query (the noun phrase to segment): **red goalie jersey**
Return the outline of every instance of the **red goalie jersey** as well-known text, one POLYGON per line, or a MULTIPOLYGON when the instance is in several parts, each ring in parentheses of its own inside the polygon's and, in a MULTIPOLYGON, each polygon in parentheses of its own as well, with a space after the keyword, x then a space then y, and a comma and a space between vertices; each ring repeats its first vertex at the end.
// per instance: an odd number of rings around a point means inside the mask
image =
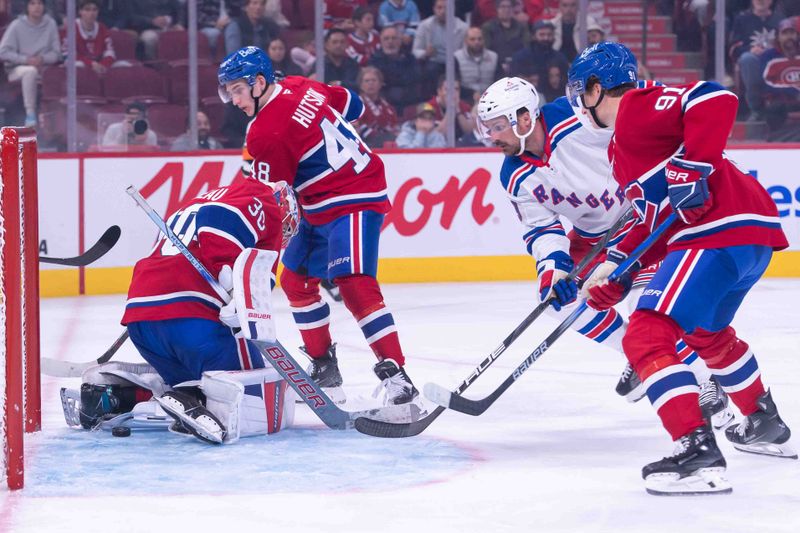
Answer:
MULTIPOLYGON (((229 186, 213 190, 186 203, 167 219, 167 224, 201 263, 217 278, 223 265, 231 265, 245 247, 280 251, 282 228, 278 206, 272 188, 253 179, 237 179, 229 186)), ((122 323, 180 318, 202 318, 218 321, 219 310, 224 304, 208 283, 170 241, 161 237, 150 255, 136 262, 122 323)), ((277 264, 273 268, 274 279, 277 264)))
POLYGON ((360 118, 364 108, 362 101, 355 93, 342 87, 330 86, 301 77, 290 76, 276 84, 274 92, 252 122, 247 134, 246 147, 253 159, 252 174, 260 179, 274 182, 284 180, 293 186, 306 219, 314 225, 324 224, 344 215, 365 210, 387 213, 390 207, 387 192, 383 163, 361 140, 349 122, 360 118))
POLYGON ((609 156, 616 179, 637 211, 637 224, 617 247, 622 252, 628 254, 649 235, 652 230, 672 212, 667 192, 665 166, 672 156, 713 165, 714 171, 707 177, 713 207, 698 221, 688 225, 680 221, 674 223, 657 245, 650 249, 640 261, 647 265, 663 257, 667 251, 695 248, 711 249, 740 245, 763 245, 782 250, 789 245, 781 227, 776 206, 769 195, 756 179, 741 170, 722 153, 734 120, 738 104, 736 96, 716 83, 701 81, 691 85, 672 87, 655 87, 627 92, 622 99, 616 121, 615 133, 609 148, 609 156))

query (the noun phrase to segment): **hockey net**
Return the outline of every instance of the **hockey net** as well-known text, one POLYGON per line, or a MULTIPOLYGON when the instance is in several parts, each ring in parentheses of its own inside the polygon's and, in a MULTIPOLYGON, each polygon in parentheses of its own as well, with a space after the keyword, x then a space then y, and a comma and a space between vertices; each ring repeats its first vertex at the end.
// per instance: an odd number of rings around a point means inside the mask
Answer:
POLYGON ((0 261, 0 379, 2 425, 0 431, 3 449, 3 463, 2 476, 11 490, 22 488, 24 481, 24 432, 39 431, 41 423, 39 348, 38 239, 37 150, 35 133, 32 129, 3 127, 0 131, 0 261))

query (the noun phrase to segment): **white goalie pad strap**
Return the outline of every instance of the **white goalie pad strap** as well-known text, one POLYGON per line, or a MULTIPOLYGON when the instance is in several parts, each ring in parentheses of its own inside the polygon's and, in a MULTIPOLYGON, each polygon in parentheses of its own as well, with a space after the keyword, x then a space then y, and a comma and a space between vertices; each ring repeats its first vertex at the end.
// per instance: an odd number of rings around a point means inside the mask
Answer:
POLYGON ((155 396, 159 396, 170 389, 152 366, 146 363, 110 362, 91 367, 82 373, 82 382, 98 385, 121 385, 126 386, 135 385, 151 391, 155 396))
POLYGON ((250 248, 243 250, 234 263, 233 274, 233 295, 242 335, 247 339, 274 342, 276 338, 276 332, 275 323, 272 317, 271 292, 271 275, 273 266, 278 257, 277 251, 250 248))
POLYGON ((286 397, 287 384, 273 368, 266 368, 249 371, 216 371, 203 373, 200 387, 207 399, 206 406, 225 426, 228 432, 224 442, 231 443, 242 437, 273 434, 293 424, 295 402, 286 397))

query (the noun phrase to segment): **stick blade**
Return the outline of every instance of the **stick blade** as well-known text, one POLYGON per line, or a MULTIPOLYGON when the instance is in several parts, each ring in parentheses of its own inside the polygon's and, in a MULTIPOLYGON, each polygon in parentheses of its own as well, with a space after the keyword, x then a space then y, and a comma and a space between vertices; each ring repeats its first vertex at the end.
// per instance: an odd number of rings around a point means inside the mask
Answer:
POLYGON ((418 435, 424 431, 445 409, 440 406, 427 416, 419 420, 408 423, 395 423, 376 420, 364 417, 357 418, 354 423, 355 429, 361 433, 367 435, 380 438, 404 438, 418 435))
POLYGON ((423 388, 423 393, 426 398, 440 406, 446 408, 450 408, 451 397, 453 396, 452 392, 437 384, 433 383, 426 383, 423 388))
POLYGON ((80 377, 85 370, 97 364, 96 360, 85 363, 77 363, 66 361, 61 361, 45 357, 41 357, 41 370, 44 375, 55 377, 80 377))

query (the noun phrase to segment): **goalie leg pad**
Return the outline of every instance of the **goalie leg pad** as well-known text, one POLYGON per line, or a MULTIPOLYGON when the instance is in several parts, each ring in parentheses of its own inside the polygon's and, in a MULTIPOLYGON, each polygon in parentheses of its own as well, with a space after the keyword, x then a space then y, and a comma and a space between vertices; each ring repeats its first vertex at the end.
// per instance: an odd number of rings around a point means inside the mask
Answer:
POLYGON ((207 372, 203 374, 200 387, 207 399, 206 407, 229 429, 225 442, 232 443, 242 437, 273 434, 293 424, 295 404, 287 395, 287 384, 273 368, 265 368, 257 370, 238 372, 207 372))

